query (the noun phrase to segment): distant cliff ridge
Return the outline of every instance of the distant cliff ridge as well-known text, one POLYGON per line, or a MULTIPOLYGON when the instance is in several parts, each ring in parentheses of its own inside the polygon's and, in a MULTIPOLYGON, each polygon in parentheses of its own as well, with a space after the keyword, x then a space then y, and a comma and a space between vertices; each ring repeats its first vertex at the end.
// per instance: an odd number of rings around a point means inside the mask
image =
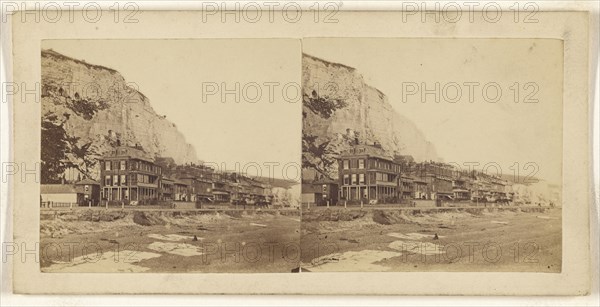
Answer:
POLYGON ((340 152, 350 147, 353 141, 357 140, 365 145, 377 142, 388 152, 404 155, 412 155, 416 161, 438 160, 438 156, 434 147, 412 121, 399 114, 393 109, 384 93, 365 83, 361 74, 354 68, 341 64, 329 62, 309 55, 304 54, 302 66, 303 70, 303 170, 305 175, 316 173, 334 179, 338 177, 336 160, 340 152))
POLYGON ((49 181, 56 181, 65 167, 77 169, 93 178, 97 176, 100 167, 95 163, 97 159, 119 143, 123 145, 141 145, 146 152, 153 156, 172 157, 179 164, 198 161, 195 149, 186 142, 185 138, 177 129, 175 125, 154 111, 147 97, 128 84, 116 70, 68 57, 51 50, 43 50, 41 54, 42 104, 42 172, 42 179, 49 181))

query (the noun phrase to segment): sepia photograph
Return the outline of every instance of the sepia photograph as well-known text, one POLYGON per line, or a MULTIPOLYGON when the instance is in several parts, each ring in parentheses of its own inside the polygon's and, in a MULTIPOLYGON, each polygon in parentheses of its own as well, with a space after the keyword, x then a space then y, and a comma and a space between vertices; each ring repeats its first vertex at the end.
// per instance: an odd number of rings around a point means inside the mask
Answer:
POLYGON ((300 131, 299 79, 300 75, 300 43, 296 40, 52 40, 43 42, 41 53, 42 90, 40 215, 41 271, 48 272, 288 272, 297 267, 300 218, 300 154, 298 142, 300 131), (73 253, 64 253, 71 246, 73 253))
POLYGON ((305 38, 303 42, 302 74, 303 90, 302 181, 302 249, 316 252, 302 254, 302 268, 308 271, 466 271, 561 272, 562 254, 561 184, 562 180, 562 105, 563 41, 550 39, 463 39, 305 38))
POLYGON ((492 295, 508 305, 522 295, 526 304, 589 303, 597 293, 597 202, 593 174, 592 92, 595 71, 594 16, 584 4, 569 10, 531 3, 493 3, 466 8, 446 3, 368 3, 346 2, 280 2, 278 7, 262 7, 263 2, 188 3, 174 11, 162 6, 147 9, 149 3, 110 3, 67 10, 41 3, 38 12, 12 4, 2 6, 12 11, 2 23, 2 88, 2 198, 2 305, 71 304, 104 304, 103 295, 117 294, 119 304, 133 304, 132 295, 159 304, 279 304, 281 294, 316 305, 369 303, 368 298, 397 305, 402 298, 412 305, 485 304, 492 295))

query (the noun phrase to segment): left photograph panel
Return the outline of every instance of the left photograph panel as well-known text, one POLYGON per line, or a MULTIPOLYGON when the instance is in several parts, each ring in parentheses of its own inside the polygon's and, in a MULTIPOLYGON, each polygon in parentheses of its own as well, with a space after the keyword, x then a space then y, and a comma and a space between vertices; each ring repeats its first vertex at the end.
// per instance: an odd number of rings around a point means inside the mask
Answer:
POLYGON ((44 40, 41 47, 41 115, 40 258, 41 272, 216 272, 296 272, 300 256, 300 203, 302 114, 301 107, 301 42, 293 39, 204 39, 200 40, 44 40))

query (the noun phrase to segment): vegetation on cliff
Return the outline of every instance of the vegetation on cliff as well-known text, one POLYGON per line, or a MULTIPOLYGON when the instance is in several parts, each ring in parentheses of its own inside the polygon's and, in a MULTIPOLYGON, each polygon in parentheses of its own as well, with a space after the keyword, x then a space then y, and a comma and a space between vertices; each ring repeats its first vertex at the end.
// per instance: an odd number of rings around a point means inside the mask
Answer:
POLYGON ((180 164, 198 161, 195 150, 171 122, 154 111, 147 97, 138 91, 134 83, 127 82, 116 70, 69 57, 51 50, 43 50, 41 54, 42 74, 42 136, 41 163, 42 183, 60 182, 64 179, 72 181, 80 177, 86 177, 98 180, 99 170, 98 159, 119 144, 132 146, 139 145, 153 157, 171 157, 180 164))
POLYGON ((424 136, 414 123, 396 112, 388 101, 386 95, 377 89, 365 83, 362 76, 355 68, 327 61, 304 53, 302 66, 303 102, 303 119, 302 156, 303 178, 306 179, 316 173, 318 177, 337 179, 338 173, 337 159, 340 153, 357 142, 364 144, 379 143, 387 152, 414 156, 415 160, 437 160, 438 158, 434 147, 424 136))

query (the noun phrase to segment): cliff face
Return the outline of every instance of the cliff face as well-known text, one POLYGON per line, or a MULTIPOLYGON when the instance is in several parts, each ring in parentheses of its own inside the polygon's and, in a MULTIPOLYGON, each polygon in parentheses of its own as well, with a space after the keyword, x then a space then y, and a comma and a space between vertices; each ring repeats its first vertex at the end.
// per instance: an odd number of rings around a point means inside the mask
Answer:
MULTIPOLYGON (((154 111, 147 97, 127 84, 126 80, 115 70, 70 58, 50 50, 44 50, 41 55, 42 103, 42 114, 43 132, 45 127, 59 127, 64 129, 66 148, 65 157, 58 157, 69 166, 95 178, 100 168, 93 162, 119 143, 123 145, 141 145, 146 152, 153 156, 172 157, 176 163, 198 162, 195 150, 178 130, 175 125, 154 111)), ((44 151, 44 142, 55 143, 63 140, 42 140, 42 164, 45 160, 51 160, 50 153, 44 151)))
POLYGON ((361 74, 353 68, 340 64, 328 62, 305 54, 303 60, 303 163, 304 175, 316 172, 334 179, 338 177, 336 159, 341 151, 349 148, 355 139, 364 144, 380 143, 387 152, 405 155, 412 155, 416 161, 430 160, 439 160, 433 145, 427 141, 422 133, 413 122, 396 112, 392 107, 383 93, 365 83, 361 74))

